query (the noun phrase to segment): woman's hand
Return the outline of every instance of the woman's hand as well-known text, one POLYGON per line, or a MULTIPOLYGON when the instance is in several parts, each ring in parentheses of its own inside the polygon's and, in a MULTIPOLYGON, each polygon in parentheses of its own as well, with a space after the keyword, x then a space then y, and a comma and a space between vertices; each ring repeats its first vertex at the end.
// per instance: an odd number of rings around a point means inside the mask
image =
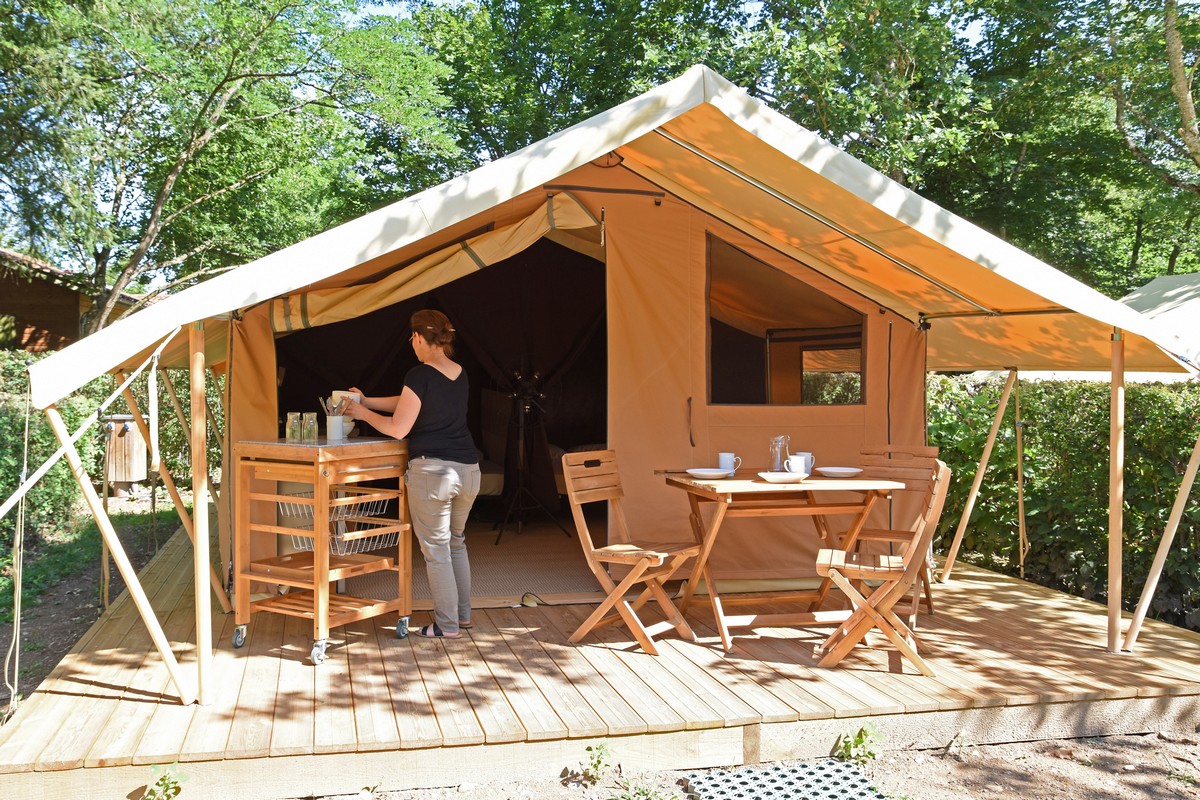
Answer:
MULTIPOLYGON (((346 400, 346 406, 343 410, 343 415, 348 416, 356 420, 361 420, 365 419, 365 414, 366 410, 365 406, 351 399, 346 400)), ((350 391, 358 391, 354 389, 350 391)))

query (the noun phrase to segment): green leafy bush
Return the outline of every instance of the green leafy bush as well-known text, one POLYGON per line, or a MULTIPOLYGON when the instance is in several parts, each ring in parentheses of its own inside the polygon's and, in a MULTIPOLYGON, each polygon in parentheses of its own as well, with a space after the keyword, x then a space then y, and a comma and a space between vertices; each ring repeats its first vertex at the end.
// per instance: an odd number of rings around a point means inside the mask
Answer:
MULTIPOLYGON (((1109 384, 1078 381, 1022 382, 1019 388, 1023 431, 1026 525, 1031 549, 1025 560, 1026 579, 1089 599, 1107 601, 1109 384)), ((1130 384, 1126 390, 1126 448, 1123 605, 1129 610, 1136 604, 1163 532, 1196 437, 1200 418, 1200 384, 1130 384)), ((1003 386, 1003 380, 982 381, 968 377, 931 376, 928 394, 929 438, 953 470, 953 480, 939 532, 941 550, 949 547, 966 501, 1003 386)), ((1019 573, 1015 433, 1011 400, 958 557, 1009 574, 1019 573)), ((1150 610, 1154 617, 1200 630, 1200 560, 1197 555, 1200 514, 1199 491, 1192 492, 1150 610)))

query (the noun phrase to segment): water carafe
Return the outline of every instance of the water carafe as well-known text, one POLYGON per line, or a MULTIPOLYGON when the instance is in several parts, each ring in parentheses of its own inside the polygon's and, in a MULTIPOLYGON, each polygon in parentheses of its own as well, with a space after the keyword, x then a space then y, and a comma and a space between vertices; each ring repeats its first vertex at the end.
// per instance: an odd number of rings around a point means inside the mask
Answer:
POLYGON ((787 435, 771 436, 768 464, 769 471, 774 472, 782 472, 786 470, 786 465, 789 454, 790 437, 787 435))

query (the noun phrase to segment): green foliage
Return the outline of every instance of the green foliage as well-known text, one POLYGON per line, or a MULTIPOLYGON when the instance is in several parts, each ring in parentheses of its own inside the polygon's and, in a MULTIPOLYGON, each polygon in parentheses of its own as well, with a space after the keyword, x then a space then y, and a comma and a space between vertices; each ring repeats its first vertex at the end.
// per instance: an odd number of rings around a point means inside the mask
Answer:
POLYGON ((873 723, 868 722, 852 735, 840 735, 836 743, 832 755, 839 760, 852 762, 860 767, 877 758, 881 752, 884 739, 873 723))
POLYGON ((627 779, 621 779, 616 782, 618 794, 609 795, 608 800, 678 800, 678 793, 663 794, 661 787, 648 783, 642 783, 627 779))
MULTIPOLYGON (((1031 549, 1024 562, 1027 579, 1098 602, 1107 599, 1109 388, 1105 383, 1074 381, 1021 382, 1020 397, 1023 428, 1026 523, 1031 549)), ((1126 391, 1126 442, 1123 606, 1131 609, 1136 603, 1156 551, 1193 446, 1200 412, 1200 386, 1194 384, 1130 384, 1126 391)), ((952 485, 939 530, 940 546, 946 549, 957 527, 1001 393, 1002 381, 981 382, 967 377, 932 377, 929 384, 929 438, 953 470, 952 485)), ((963 542, 960 557, 1009 574, 1019 573, 1015 440, 1011 400, 963 542)), ((1195 629, 1200 627, 1200 497, 1192 490, 1150 611, 1156 618, 1195 629)))
POLYGON ((586 782, 596 784, 610 767, 611 751, 606 743, 601 742, 585 748, 588 755, 587 763, 583 766, 582 775, 586 782))
POLYGON ((155 779, 153 783, 149 785, 142 796, 142 800, 171 800, 182 793, 182 783, 187 780, 187 775, 177 771, 178 764, 165 766, 154 765, 152 769, 155 779))

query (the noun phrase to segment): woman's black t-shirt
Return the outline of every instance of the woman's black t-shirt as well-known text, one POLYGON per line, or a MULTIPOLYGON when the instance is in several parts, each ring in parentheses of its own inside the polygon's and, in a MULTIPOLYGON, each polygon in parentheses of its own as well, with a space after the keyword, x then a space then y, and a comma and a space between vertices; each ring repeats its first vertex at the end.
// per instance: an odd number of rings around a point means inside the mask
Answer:
POLYGON ((404 385, 412 390, 421 401, 420 410, 407 438, 410 459, 422 456, 467 464, 478 463, 478 454, 467 425, 469 387, 466 371, 462 370, 457 379, 451 380, 436 368, 426 364, 420 364, 405 374, 404 385))

